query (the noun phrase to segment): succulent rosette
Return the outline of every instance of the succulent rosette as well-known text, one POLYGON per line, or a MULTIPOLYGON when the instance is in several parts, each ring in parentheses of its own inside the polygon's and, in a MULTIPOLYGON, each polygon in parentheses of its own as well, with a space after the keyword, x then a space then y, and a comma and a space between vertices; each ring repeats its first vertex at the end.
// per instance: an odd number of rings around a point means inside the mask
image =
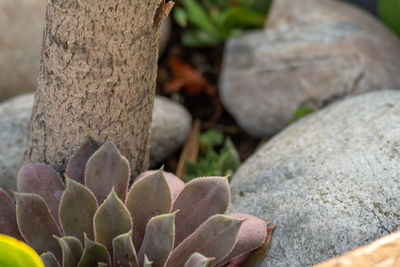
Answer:
POLYGON ((0 233, 12 236, 24 241, 39 253, 46 267, 60 266, 67 267, 116 266, 190 267, 213 266, 255 266, 264 258, 270 241, 272 230, 265 221, 247 214, 235 214, 223 215, 227 209, 230 201, 230 193, 228 179, 223 177, 207 177, 197 178, 186 184, 173 174, 160 170, 146 172, 138 176, 129 189, 130 168, 127 160, 110 141, 100 147, 90 139, 72 156, 67 165, 65 173, 65 185, 55 170, 48 166, 37 163, 28 163, 21 167, 17 182, 18 192, 13 192, 16 200, 16 205, 4 191, 0 190, 0 233))

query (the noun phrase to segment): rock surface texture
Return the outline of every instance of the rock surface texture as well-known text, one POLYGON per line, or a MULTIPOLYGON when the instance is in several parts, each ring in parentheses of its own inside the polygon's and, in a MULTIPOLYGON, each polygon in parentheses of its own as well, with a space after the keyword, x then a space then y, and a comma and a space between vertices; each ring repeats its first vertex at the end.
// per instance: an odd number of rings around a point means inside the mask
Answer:
POLYGON ((317 109, 325 106, 334 100, 348 96, 385 88, 400 88, 400 40, 369 14, 350 4, 331 0, 305 0, 301 1, 275 0, 265 30, 252 32, 229 41, 226 47, 220 84, 220 92, 223 103, 242 128, 253 135, 261 137, 270 135, 284 128, 293 118, 294 111, 303 106, 310 106, 317 109))
MULTIPOLYGON (((0 188, 10 189, 15 189, 17 174, 22 162, 23 154, 25 150, 27 131, 30 118, 34 95, 32 94, 27 94, 8 100, 0 105, 0 141, 0 188)), ((157 96, 155 99, 155 106, 153 115, 152 130, 153 133, 152 138, 151 161, 152 165, 159 163, 181 146, 184 142, 191 128, 191 119, 190 115, 186 109, 174 102, 166 98, 157 96)))
POLYGON ((40 51, 43 33, 46 1, 42 0, 1 0, 0 3, 0 101, 15 95, 30 91, 34 91, 36 87, 36 81, 39 69, 40 51))
POLYGON ((376 241, 369 245, 358 248, 340 257, 333 259, 327 261, 314 267, 395 267, 400 266, 400 231, 380 239, 376 241))
POLYGON ((234 176, 232 182, 232 205, 229 212, 246 212, 264 219, 277 226, 272 236, 271 246, 266 258, 261 266, 309 266, 340 255, 359 246, 367 244, 400 228, 400 91, 378 91, 350 98, 334 104, 301 120, 283 131, 266 144, 246 162, 242 166, 234 176))

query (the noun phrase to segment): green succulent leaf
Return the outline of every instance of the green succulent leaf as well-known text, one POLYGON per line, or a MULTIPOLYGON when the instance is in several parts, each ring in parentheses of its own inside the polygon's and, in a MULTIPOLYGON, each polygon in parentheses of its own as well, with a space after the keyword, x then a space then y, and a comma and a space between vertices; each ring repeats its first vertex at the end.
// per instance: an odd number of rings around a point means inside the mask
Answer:
POLYGON ((81 184, 67 177, 66 180, 66 189, 63 194, 61 199, 60 206, 59 215, 62 226, 66 235, 75 236, 83 242, 84 238, 83 234, 86 233, 90 239, 94 239, 93 224, 93 218, 97 208, 97 202, 95 197, 92 192, 81 184))
POLYGON ((85 243, 83 253, 81 258, 77 266, 78 267, 89 267, 96 266, 99 262, 103 262, 108 264, 109 265, 111 264, 109 255, 106 248, 101 244, 93 241, 87 238, 86 234, 85 237, 85 243))
POLYGON ((143 267, 152 267, 152 264, 153 262, 149 260, 147 256, 145 255, 144 259, 145 258, 144 262, 143 267))
POLYGON ((209 263, 215 258, 208 258, 197 252, 192 254, 185 264, 184 267, 205 267, 209 265, 209 263))
MULTIPOLYGON (((172 201, 176 201, 175 200, 179 194, 183 189, 185 185, 185 183, 179 178, 172 173, 170 172, 163 171, 163 174, 167 182, 172 195, 172 201)), ((146 171, 142 173, 136 178, 135 182, 146 176, 147 176, 156 172, 156 170, 149 170, 151 171, 146 171)))
POLYGON ((78 149, 73 155, 68 162, 66 169, 66 175, 72 179, 82 184, 84 184, 85 172, 85 168, 88 160, 99 148, 98 144, 93 140, 90 137, 89 140, 78 149))
POLYGON ((61 236, 61 232, 50 213, 46 204, 40 196, 34 194, 24 193, 14 193, 16 200, 16 209, 17 221, 21 234, 31 247, 40 254, 49 251, 53 253, 57 259, 61 259, 61 251, 57 242, 53 237, 53 234, 61 236))
POLYGON ((210 19, 210 18, 205 9, 195 0, 183 0, 182 3, 185 8, 187 13, 187 17, 189 21, 198 27, 211 34, 217 36, 219 34, 217 29, 210 19))
POLYGON ((45 267, 60 267, 60 265, 56 258, 55 257, 51 252, 46 252, 42 254, 41 253, 40 257, 45 267))
POLYGON ((112 242, 113 244, 113 262, 114 266, 126 266, 137 267, 139 266, 137 256, 132 240, 132 231, 120 235, 114 238, 112 242))
POLYGON ((178 24, 178 25, 182 27, 186 27, 188 23, 188 18, 186 12, 183 8, 179 7, 175 7, 177 8, 174 8, 174 12, 173 15, 175 20, 178 24))
POLYGON ((0 234, 0 267, 27 267, 25 266, 33 267, 44 267, 44 266, 37 253, 31 248, 23 242, 16 239, 12 237, 0 234))
POLYGON ((227 138, 227 139, 221 152, 219 163, 220 164, 221 172, 224 175, 233 174, 239 167, 241 163, 240 160, 239 154, 236 149, 230 138, 227 138))
POLYGON ((184 188, 176 200, 173 205, 172 211, 180 210, 176 217, 175 225, 176 227, 175 246, 176 246, 192 233, 206 220, 210 217, 216 214, 222 214, 227 210, 230 200, 230 190, 227 178, 219 177, 205 177, 201 178, 197 178, 186 184, 184 188))
POLYGON ((8 235, 18 239, 22 241, 22 237, 19 231, 16 219, 16 208, 14 203, 5 192, 1 189, 0 190, 0 234, 8 235))
POLYGON ((121 200, 125 202, 130 174, 130 170, 128 160, 120 154, 119 150, 115 146, 112 142, 105 142, 89 159, 86 166, 85 181, 85 185, 93 192, 97 199, 99 204, 103 202, 110 193, 112 188, 114 187, 116 193, 121 200))
POLYGON ((116 237, 131 230, 132 228, 132 220, 130 214, 128 210, 123 203, 118 197, 113 189, 110 194, 96 212, 94 216, 94 220, 95 240, 100 243, 104 245, 111 253, 112 249, 112 240, 116 237))
POLYGON ((60 244, 62 251, 62 266, 65 267, 74 267, 78 264, 83 252, 83 249, 80 241, 76 237, 70 236, 65 236, 67 237, 58 238, 60 237, 55 237, 59 244, 60 244))
POLYGON ((133 242, 135 248, 140 248, 144 237, 147 223, 153 217, 162 214, 169 213, 172 205, 172 195, 165 177, 164 177, 162 169, 153 173, 140 179, 132 185, 127 198, 126 205, 130 213, 133 220, 133 242))
POLYGON ((100 267, 108 267, 108 264, 101 262, 99 262, 97 266, 100 267))
POLYGON ((196 252, 200 253, 206 257, 214 257, 216 262, 218 262, 229 254, 232 250, 235 244, 243 220, 218 214, 213 216, 206 221, 191 235, 187 238, 173 250, 165 265, 166 267, 181 266, 185 264, 192 254, 196 252))
POLYGON ((211 266, 223 266, 235 258, 251 251, 255 250, 261 246, 265 241, 267 237, 267 224, 265 221, 253 216, 247 214, 237 213, 229 214, 227 216, 240 219, 245 220, 241 226, 236 243, 233 249, 228 256, 223 259, 222 261, 213 263, 211 266))
POLYGON ((37 163, 28 163, 23 166, 20 170, 18 175, 17 182, 18 191, 22 193, 27 193, 36 194, 42 197, 47 205, 54 220, 59 225, 58 211, 59 207, 60 200, 63 192, 65 188, 62 183, 60 178, 55 170, 43 164, 37 163))
POLYGON ((147 225, 145 234, 143 242, 139 252, 139 262, 144 262, 144 255, 146 255, 152 259, 154 267, 163 267, 167 258, 172 250, 174 245, 174 236, 175 228, 174 230, 175 217, 176 213, 169 214, 161 215, 151 218, 147 225))

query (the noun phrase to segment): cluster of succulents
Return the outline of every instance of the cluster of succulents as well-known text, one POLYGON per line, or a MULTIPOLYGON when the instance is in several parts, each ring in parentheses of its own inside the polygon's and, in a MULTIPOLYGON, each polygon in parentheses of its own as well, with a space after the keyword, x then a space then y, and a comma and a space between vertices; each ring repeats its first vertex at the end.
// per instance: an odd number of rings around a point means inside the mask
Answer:
POLYGON ((194 267, 201 266, 256 266, 266 253, 270 240, 272 230, 263 220, 247 214, 236 214, 224 215, 230 201, 230 192, 227 177, 205 177, 195 179, 185 185, 179 178, 162 170, 146 172, 137 177, 129 190, 130 170, 129 163, 111 142, 107 142, 100 147, 94 142, 90 140, 72 156, 67 165, 65 173, 65 185, 54 169, 40 163, 28 163, 23 166, 18 175, 18 192, 13 192, 16 200, 16 205, 4 191, 0 190, 0 233, 12 236, 24 241, 39 253, 43 262, 46 267, 61 266, 67 267, 114 266, 194 267))

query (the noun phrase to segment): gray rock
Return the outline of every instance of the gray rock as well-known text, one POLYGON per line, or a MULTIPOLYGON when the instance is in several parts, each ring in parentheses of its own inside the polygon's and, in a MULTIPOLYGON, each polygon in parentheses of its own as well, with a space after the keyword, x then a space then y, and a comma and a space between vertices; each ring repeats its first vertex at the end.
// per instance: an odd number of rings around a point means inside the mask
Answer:
POLYGON ((33 102, 33 94, 26 94, 7 101, 0 105, 0 184, 0 188, 9 189, 16 189, 16 179, 18 171, 21 165, 26 142, 26 138, 33 102))
POLYGON ((226 45, 220 82, 220 92, 223 103, 241 127, 253 135, 261 137, 268 136, 284 128, 293 118, 294 111, 303 106, 310 106, 317 109, 325 106, 339 98, 385 88, 400 88, 400 40, 369 14, 349 4, 337 1, 325 0, 304 0, 300 1, 284 0, 276 0, 273 5, 266 29, 262 31, 249 32, 241 37, 229 41, 226 45))
POLYGON ((153 167, 177 150, 185 141, 191 129, 191 116, 185 108, 173 101, 167 98, 158 96, 155 100, 155 107, 153 112, 152 131, 152 143, 151 147, 150 166, 153 167))
POLYGON ((338 255, 400 229, 400 91, 380 91, 349 98, 326 108, 299 121, 276 136, 251 157, 238 171, 233 178, 231 212, 244 212, 261 217, 277 226, 273 234, 271 246, 266 258, 261 266, 309 266, 338 255))
MULTIPOLYGON (((34 96, 34 94, 27 94, 13 98, 1 104, 0 105, 0 188, 7 189, 16 189, 16 179, 18 171, 21 166, 26 143, 26 138, 34 96)), ((152 128, 152 138, 151 161, 153 166, 163 160, 181 146, 185 140, 191 128, 191 119, 190 115, 186 109, 173 101, 166 98, 157 96, 155 100, 152 128)))

